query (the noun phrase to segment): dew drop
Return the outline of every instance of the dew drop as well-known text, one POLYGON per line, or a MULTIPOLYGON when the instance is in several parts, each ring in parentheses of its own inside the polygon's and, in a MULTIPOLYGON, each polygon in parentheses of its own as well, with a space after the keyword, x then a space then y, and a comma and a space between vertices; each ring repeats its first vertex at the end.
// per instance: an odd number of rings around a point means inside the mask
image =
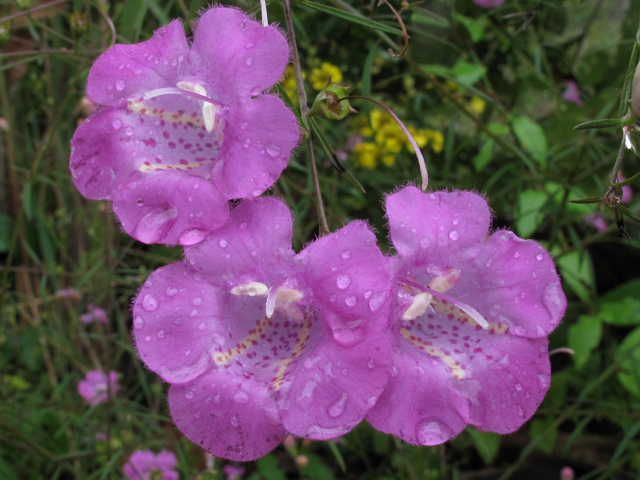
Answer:
POLYGON ((392 377, 396 377, 399 373, 399 368, 395 365, 392 366, 391 375, 392 377))
POLYGON ((246 48, 251 48, 255 45, 252 43, 247 43, 246 46, 246 48))
POLYGON ((138 197, 135 203, 136 203, 137 206, 141 206, 140 207, 144 205, 144 200, 140 197, 138 197))
POLYGON ((248 223, 244 222, 239 225, 239 229, 243 230, 247 228, 247 224, 248 223))
POLYGON ((198 310, 196 309, 192 309, 190 313, 191 318, 192 317, 194 317, 198 314, 198 310))
POLYGON ((237 415, 233 415, 230 419, 230 422, 233 427, 239 427, 239 421, 237 417, 237 415))
POLYGON ((349 276, 347 275, 339 275, 336 280, 336 284, 339 288, 344 290, 345 289, 351 284, 351 280, 349 276))
POLYGON ((126 85, 125 81, 121 79, 118 79, 115 84, 116 89, 119 91, 125 90, 124 89, 126 85))
POLYGON ((459 236, 459 233, 456 231, 458 230, 453 230, 449 232, 449 238, 454 241, 458 240, 459 236))
POLYGON ((136 330, 140 330, 143 328, 144 324, 144 320, 142 317, 138 316, 137 315, 134 319, 134 327, 136 330))
POLYGON ((254 96, 258 96, 261 92, 262 91, 259 87, 255 87, 251 92, 251 95, 254 96))
POLYGON ((424 249, 428 248, 430 243, 429 239, 425 237, 426 238, 422 238, 420 242, 421 248, 424 249))
POLYGON ((202 299, 199 297, 197 297, 193 299, 192 302, 194 305, 201 305, 202 303, 202 299))
POLYGON ((370 359, 368 363, 367 364, 368 368, 372 369, 373 368, 375 367, 375 363, 374 359, 370 359))
POLYGON ((521 406, 518 406, 518 414, 520 417, 524 417, 524 411, 521 406))
POLYGON ((380 309, 385 302, 386 298, 386 293, 384 292, 378 292, 372 296, 369 302, 369 307, 372 312, 375 312, 380 309))
POLYGON ((357 300, 358 301, 356 296, 353 295, 348 297, 345 300, 345 304, 351 307, 355 306, 357 304, 357 300))
POLYGON ((187 200, 190 202, 193 202, 193 196, 188 196, 187 200))
POLYGON ((194 413, 194 418, 199 418, 201 414, 201 412, 197 411, 199 412, 194 413))
POLYGON ((367 299, 369 299, 371 296, 373 292, 371 291, 373 290, 367 290, 364 294, 364 298, 367 299))
POLYGON ((142 305, 143 309, 150 312, 157 310, 158 306, 158 301, 154 295, 152 294, 148 294, 143 298, 142 305))
POLYGON ((132 136, 134 132, 133 128, 131 126, 127 126, 126 128, 125 126, 125 134, 128 136, 132 136))
POLYGON ((219 242, 220 247, 222 248, 226 248, 228 244, 226 240, 225 239, 221 239, 219 242))
POLYGON ((248 403, 250 398, 248 394, 242 390, 238 390, 233 397, 233 401, 239 404, 243 405, 248 403))
POLYGON ((165 337, 165 331, 162 329, 157 332, 157 336, 160 340, 161 339, 165 337))
POLYGON ((199 243, 206 238, 207 232, 201 229, 196 228, 192 228, 184 231, 179 235, 178 242, 179 244, 185 246, 190 246, 199 243))
POLYGON ((428 446, 441 444, 448 440, 452 435, 451 429, 441 422, 434 419, 426 419, 419 422, 416 426, 416 436, 419 444, 428 446))
POLYGON ((346 407, 346 403, 348 398, 348 393, 344 392, 338 401, 337 401, 327 409, 328 415, 332 418, 336 418, 340 416, 344 413, 346 407))
POLYGON ((202 331, 206 328, 206 326, 205 322, 201 322, 198 327, 199 330, 202 331))
POLYGON ((145 339, 145 341, 149 342, 151 340, 151 336, 146 336, 145 339))
POLYGON ((193 391, 190 390, 185 393, 185 398, 190 399, 194 398, 195 395, 193 391))
POLYGON ((252 57, 248 57, 245 62, 246 65, 249 66, 253 63, 253 61, 252 57))
POLYGON ((522 391, 523 389, 522 385, 518 383, 515 386, 516 390, 518 391, 522 391))
POLYGON ((200 188, 200 184, 196 183, 197 184, 194 184, 192 188, 195 190, 199 189, 200 188))
POLYGON ((453 224, 456 225, 460 224, 459 223, 459 221, 457 218, 453 220, 453 224))
POLYGON ((346 251, 342 253, 342 257, 343 259, 347 259, 351 258, 351 254, 350 251, 346 251))
POLYGON ((336 301, 336 297, 337 298, 335 294, 333 295, 331 295, 329 299, 332 303, 336 301))
POLYGON ((252 256, 256 256, 257 255, 257 251, 256 250, 252 250, 251 253, 252 256))
POLYGON ((519 252, 515 252, 513 256, 513 257, 517 259, 518 258, 520 257, 520 253, 519 252))
POLYGON ((122 122, 121 120, 116 118, 117 119, 114 119, 112 123, 112 127, 116 130, 119 130, 122 126, 122 122))
POLYGON ((191 350, 190 348, 185 351, 185 356, 189 356, 192 352, 192 348, 191 350))
POLYGON ((537 377, 537 382, 540 388, 544 389, 548 388, 549 384, 549 382, 548 377, 542 374, 538 374, 537 377))
POLYGON ((124 63, 120 63, 118 68, 121 70, 124 69, 125 65, 124 63))
POLYGON ((280 147, 274 144, 275 143, 271 143, 267 145, 266 150, 269 156, 273 158, 277 158, 280 154, 280 147))

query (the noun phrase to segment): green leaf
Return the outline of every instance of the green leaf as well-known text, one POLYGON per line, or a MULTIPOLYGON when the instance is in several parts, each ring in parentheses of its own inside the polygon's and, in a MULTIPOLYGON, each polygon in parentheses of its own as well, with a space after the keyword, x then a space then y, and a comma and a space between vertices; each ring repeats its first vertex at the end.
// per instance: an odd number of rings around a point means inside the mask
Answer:
POLYGON ((592 350, 598 346, 601 340, 602 334, 602 324, 599 318, 595 316, 580 315, 578 322, 569 328, 568 337, 568 346, 576 353, 573 357, 574 363, 578 370, 582 369, 588 360, 592 350))
POLYGON ((5 252, 9 250, 10 242, 12 235, 13 231, 13 227, 11 217, 5 214, 0 214, 0 252, 5 252))
MULTIPOLYGON (((536 419, 531 422, 529 429, 529 433, 532 439, 532 440, 543 435, 554 422, 556 418, 552 417, 548 417, 544 419, 536 419)), ((550 454, 553 452, 557 439, 559 431, 555 429, 539 440, 536 446, 545 453, 550 454)))
POLYGON ((623 326, 631 326, 640 325, 640 298, 637 297, 640 290, 640 278, 626 283, 610 291, 600 298, 600 309, 597 316, 603 321, 609 324, 623 326))
POLYGON ((463 24, 469 33, 473 43, 478 43, 482 38, 486 27, 488 23, 486 17, 482 16, 476 19, 469 18, 459 14, 455 13, 454 16, 456 20, 463 24))
POLYGON ((272 454, 267 454, 267 455, 257 460, 256 462, 259 473, 267 480, 286 480, 286 476, 283 469, 278 465, 278 461, 276 457, 272 454))
POLYGON ((572 128, 574 130, 597 129, 601 128, 616 127, 621 125, 622 121, 621 119, 601 119, 599 120, 595 120, 582 123, 572 128))
POLYGON ((333 15, 344 20, 369 28, 393 34, 403 35, 402 30, 375 21, 365 18, 365 17, 346 12, 342 10, 332 7, 305 0, 296 3, 327 14, 333 15))
POLYGON ((463 84, 471 86, 481 79, 486 74, 486 67, 465 62, 459 60, 453 68, 452 73, 457 81, 463 84))
POLYGON ((498 434, 490 432, 482 432, 470 427, 466 430, 472 439, 472 440, 477 451, 484 463, 488 465, 492 463, 499 451, 500 445, 500 437, 498 434))
POLYGON ((640 397, 640 326, 628 334, 616 351, 616 358, 619 362, 620 366, 620 370, 617 376, 621 384, 631 393, 640 397))
POLYGON ((574 251, 559 258, 557 262, 563 280, 576 295, 583 301, 588 302, 591 296, 591 290, 594 283, 593 278, 593 270, 590 257, 586 251, 580 252, 574 251))
POLYGON ((491 161, 493 154, 493 150, 496 142, 492 139, 485 142, 478 153, 474 158, 473 161, 476 172, 481 172, 484 167, 491 161))
POLYGON ((437 15, 423 8, 419 7, 415 7, 412 14, 410 18, 411 22, 422 23, 439 27, 444 28, 451 26, 448 20, 437 15))
POLYGON ((28 220, 32 220, 33 216, 32 193, 32 183, 28 180, 23 187, 23 195, 22 200, 24 212, 28 219, 28 220))
POLYGON ((520 194, 518 204, 518 214, 515 225, 516 230, 519 236, 523 238, 529 238, 537 229, 543 218, 543 214, 542 210, 548 199, 548 195, 544 192, 527 189, 520 194))
POLYGON ((544 131, 540 125, 526 116, 522 116, 513 121, 513 126, 515 135, 526 150, 530 152, 533 158, 543 167, 546 165, 547 145, 547 140, 544 131))
POLYGON ((305 453, 309 461, 305 467, 300 469, 301 473, 307 478, 311 480, 335 480, 332 470, 322 461, 320 457, 312 453, 305 453))

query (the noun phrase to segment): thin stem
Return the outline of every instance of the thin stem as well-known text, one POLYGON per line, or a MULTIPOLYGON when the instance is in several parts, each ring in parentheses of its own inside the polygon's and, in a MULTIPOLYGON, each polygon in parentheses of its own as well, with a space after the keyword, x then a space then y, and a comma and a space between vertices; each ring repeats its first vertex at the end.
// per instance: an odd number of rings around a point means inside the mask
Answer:
POLYGON ((389 2, 388 0, 383 0, 386 5, 390 8, 397 20, 402 31, 404 39, 404 47, 400 54, 396 54, 390 47, 389 52, 393 58, 398 58, 403 57, 406 53, 408 49, 409 43, 409 37, 405 26, 399 13, 395 9, 389 2))
POLYGON ((0 23, 34 12, 38 10, 50 7, 58 4, 67 2, 69 0, 55 0, 51 2, 46 4, 36 6, 30 9, 16 13, 0 19, 0 23))
POLYGON ((266 0, 260 0, 261 8, 261 15, 262 23, 263 27, 267 27, 269 24, 268 20, 267 9, 266 0))
POLYGON ((348 99, 362 99, 370 101, 376 104, 387 111, 397 123, 411 144, 418 160, 422 181, 422 186, 421 184, 422 191, 426 191, 428 184, 428 173, 425 161, 421 151, 412 135, 393 111, 383 104, 370 98, 361 96, 349 96, 348 99))
POLYGON ((284 0, 284 8, 288 34, 292 47, 292 62, 295 74, 302 121, 304 127, 311 172, 317 204, 318 215, 322 235, 331 233, 326 218, 313 150, 312 140, 310 135, 308 109, 306 94, 304 88, 301 65, 298 53, 293 24, 290 4, 290 0, 284 0))
POLYGON ((612 185, 618 182, 618 172, 620 168, 624 155, 625 147, 626 149, 625 142, 625 138, 623 137, 615 164, 611 173, 611 178, 610 182, 612 185))

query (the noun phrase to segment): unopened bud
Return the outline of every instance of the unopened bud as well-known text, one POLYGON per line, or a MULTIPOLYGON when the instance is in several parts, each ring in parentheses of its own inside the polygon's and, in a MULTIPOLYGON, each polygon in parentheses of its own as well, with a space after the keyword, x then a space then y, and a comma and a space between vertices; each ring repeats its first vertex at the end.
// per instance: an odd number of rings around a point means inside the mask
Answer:
POLYGON ((75 9, 70 18, 70 25, 72 34, 74 38, 79 39, 87 30, 87 17, 85 13, 81 13, 75 9))
POLYGON ((630 103, 632 115, 636 120, 640 119, 640 63, 636 68, 634 75, 632 86, 630 103))
POLYGON ((287 448, 291 448, 295 447, 296 443, 295 437, 294 436, 289 434, 289 435, 286 436, 283 442, 284 446, 287 448))
POLYGON ((317 96, 308 115, 317 116, 332 120, 340 120, 344 118, 350 113, 357 113, 357 111, 351 107, 346 97, 348 97, 351 87, 347 87, 341 86, 335 83, 330 79, 326 86, 317 96))
POLYGON ((303 455, 298 455, 295 459, 296 466, 299 468, 303 468, 307 466, 309 462, 309 460, 307 456, 303 455))

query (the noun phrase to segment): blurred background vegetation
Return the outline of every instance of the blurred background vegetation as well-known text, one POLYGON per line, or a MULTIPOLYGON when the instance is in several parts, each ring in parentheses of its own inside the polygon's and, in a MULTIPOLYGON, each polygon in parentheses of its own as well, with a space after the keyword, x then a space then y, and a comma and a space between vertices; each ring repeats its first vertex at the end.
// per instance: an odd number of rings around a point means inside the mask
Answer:
MULTIPOLYGON (((640 227, 625 217, 629 242, 619 233, 613 209, 601 203, 573 204, 566 200, 604 195, 622 140, 621 128, 575 131, 571 127, 588 120, 619 117, 620 102, 640 19, 640 0, 507 0, 502 8, 484 9, 467 0, 430 0, 410 4, 391 1, 401 13, 411 39, 407 55, 396 59, 389 51, 401 52, 403 39, 391 10, 373 0, 321 0, 321 5, 299 0, 292 7, 308 98, 313 99, 329 77, 353 88, 352 94, 369 96, 390 107, 410 128, 426 156, 432 189, 472 189, 486 195, 495 214, 494 225, 540 242, 554 254, 570 304, 564 322, 550 337, 551 349, 570 347, 576 355, 560 352, 552 356, 553 375, 550 391, 534 418, 517 432, 503 437, 468 429, 454 440, 438 447, 415 448, 372 430, 365 422, 340 440, 325 442, 296 441, 244 466, 244 478, 255 480, 306 479, 452 479, 560 478, 560 468, 570 466, 578 479, 635 479, 640 473, 640 227), (321 6, 328 6, 387 25, 386 32, 359 25, 321 6)), ((94 59, 113 43, 141 42, 173 18, 183 18, 186 29, 209 0, 50 1, 0 1, 0 314, 0 479, 122 479, 122 465, 135 449, 175 451, 181 478, 223 479, 225 461, 211 458, 177 432, 168 414, 165 384, 138 361, 131 337, 130 301, 151 270, 181 258, 181 249, 142 245, 121 232, 106 202, 86 201, 74 188, 68 171, 69 139, 93 107, 84 96, 87 73, 94 59), (113 400, 90 408, 75 388, 86 372, 95 369, 119 372, 120 390, 113 400), (110 322, 85 325, 79 321, 91 303, 106 310, 110 322)), ((318 121, 339 160, 364 186, 365 194, 339 175, 318 146, 315 153, 330 228, 336 229, 354 218, 368 219, 377 230, 383 249, 389 250, 381 201, 384 194, 420 177, 416 161, 404 137, 385 112, 369 102, 352 101, 359 112, 339 122, 318 121)), ((294 245, 298 250, 319 231, 305 149, 301 147, 272 191, 285 199, 298 216, 294 245)), ((621 164, 625 177, 640 172, 638 158, 628 149, 621 164)), ((285 25, 282 2, 269 2, 270 20, 285 25)), ((295 83, 290 70, 280 89, 295 98, 295 83)), ((229 2, 253 13, 260 11, 257 0, 229 2)), ((638 214, 640 193, 624 205, 638 214)))

